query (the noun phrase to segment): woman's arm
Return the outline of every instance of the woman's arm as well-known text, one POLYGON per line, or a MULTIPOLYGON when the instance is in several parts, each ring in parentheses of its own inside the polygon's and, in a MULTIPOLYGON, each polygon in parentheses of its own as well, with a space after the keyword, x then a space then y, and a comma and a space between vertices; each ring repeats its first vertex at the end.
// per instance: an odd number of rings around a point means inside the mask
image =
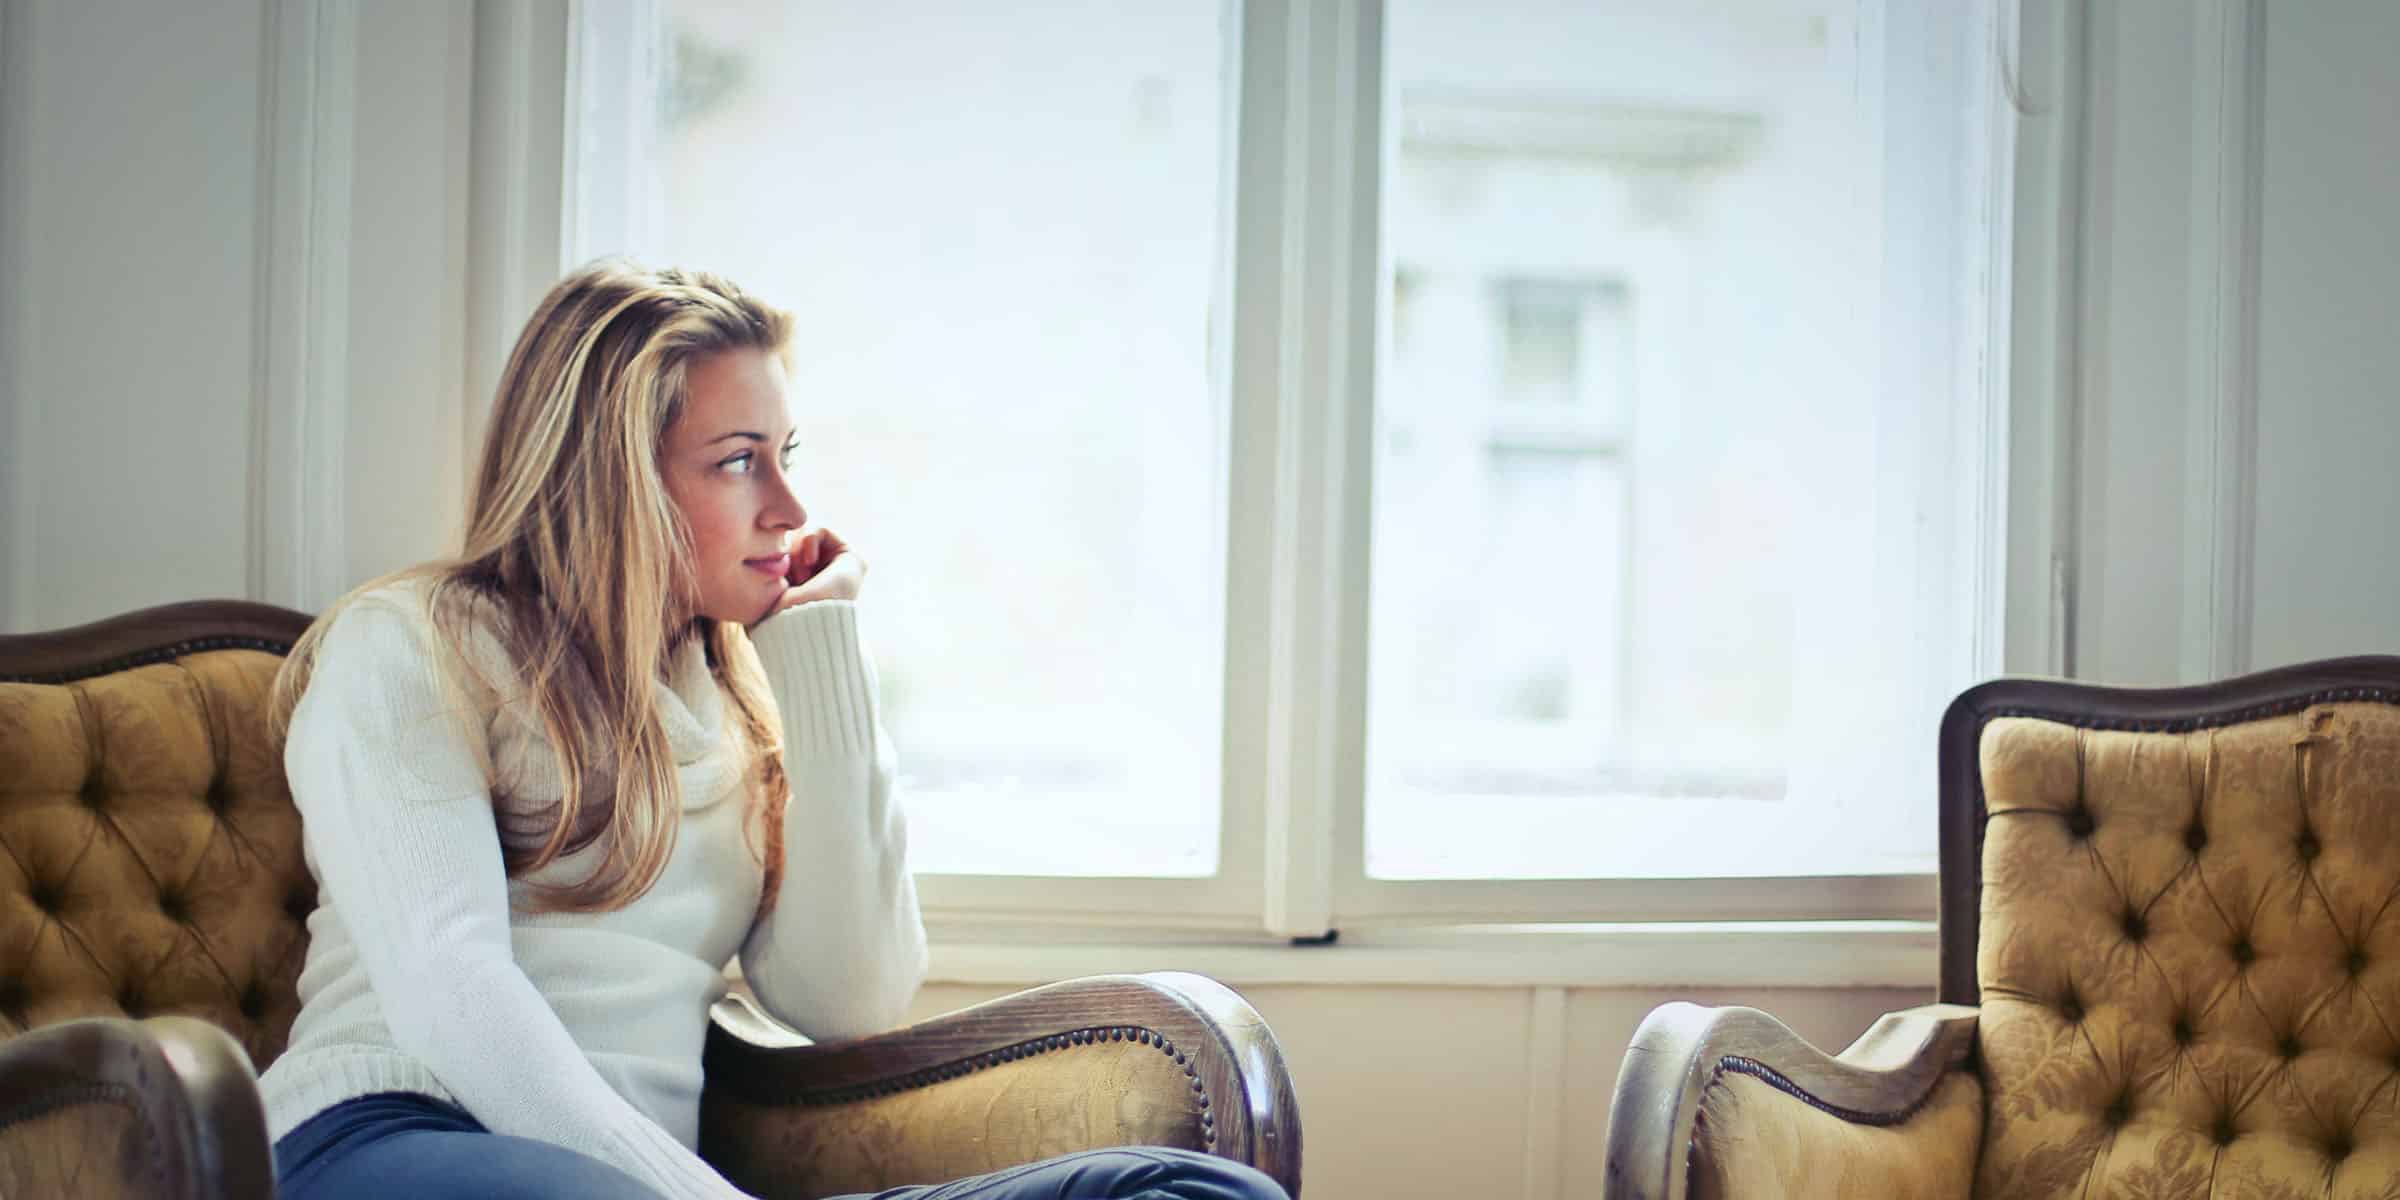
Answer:
POLYGON ((469 738, 481 735, 481 721, 459 721, 433 675, 433 648, 421 617, 372 595, 344 610, 323 640, 312 677, 293 718, 285 758, 314 870, 355 945, 398 1047, 425 1064, 475 1117, 494 1132, 538 1139, 602 1159, 670 1197, 702 1199, 744 1195, 606 1084, 512 957, 507 882, 487 786, 469 738))
POLYGON ((778 612, 749 631, 781 712, 785 769, 792 789, 785 815, 785 858, 778 900, 753 928, 740 954, 745 978, 771 1014, 820 1042, 888 1030, 900 1021, 926 970, 926 946, 913 880, 907 868, 905 820, 892 792, 894 758, 877 713, 875 679, 859 638, 855 602, 825 599, 778 612))

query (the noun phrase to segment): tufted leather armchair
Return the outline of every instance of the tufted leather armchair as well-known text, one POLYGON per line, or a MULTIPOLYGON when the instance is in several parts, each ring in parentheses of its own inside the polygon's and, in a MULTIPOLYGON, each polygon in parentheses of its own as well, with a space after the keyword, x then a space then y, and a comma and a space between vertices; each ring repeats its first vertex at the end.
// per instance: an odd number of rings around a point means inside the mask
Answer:
POLYGON ((2351 1197, 2400 1197, 2400 657, 2354 658, 2296 666, 2203 687, 2139 690, 2008 679, 1968 690, 1948 709, 1941 735, 1940 1003, 1887 1016, 1839 1057, 1825 1056, 1759 1011, 1670 1003, 1646 1019, 1624 1061, 1609 1127, 1608 1196, 2351 1197))
MULTIPOLYGON (((0 637, 0 1197, 268 1197, 274 1193, 270 1149, 255 1077, 280 1051, 297 1011, 296 981, 317 896, 301 855, 300 822, 263 720, 274 671, 309 619, 296 612, 238 601, 169 605, 58 633, 0 637)), ((701 1152, 742 1188, 769 1197, 812 1197, 954 1178, 1079 1149, 1141 1143, 1202 1149, 1257 1166, 1299 1195, 1300 1137, 1291 1081, 1272 1033, 1237 994, 1199 975, 1156 973, 1085 978, 1034 989, 877 1037, 813 1046, 772 1021, 739 989, 716 1007, 706 1049, 701 1152)))

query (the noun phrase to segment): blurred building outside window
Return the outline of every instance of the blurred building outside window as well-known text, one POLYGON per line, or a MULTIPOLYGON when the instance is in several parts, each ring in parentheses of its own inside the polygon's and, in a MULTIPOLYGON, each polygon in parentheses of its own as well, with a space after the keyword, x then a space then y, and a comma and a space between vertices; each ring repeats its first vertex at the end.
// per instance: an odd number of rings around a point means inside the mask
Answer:
MULTIPOLYGON (((1393 880, 1829 875, 1930 872, 1933 725, 1943 699, 1974 678, 1970 553, 1952 537, 1974 502, 1954 466, 1982 452, 1962 388, 1918 389, 1983 351, 1969 311, 1907 304, 1894 289, 1973 284, 1962 154, 1924 131, 1947 122, 1971 142, 1976 105, 1891 73, 1912 38, 1954 38, 1959 27, 1879 3, 1740 0, 1668 7, 1626 0, 1391 0, 1385 8, 1384 341, 1376 379, 1363 812, 1366 874, 1393 880)), ((650 257, 718 269, 796 312, 802 496, 869 557, 872 632, 921 870, 965 875, 1203 877, 1220 870, 1230 440, 1223 360, 1238 129, 1239 10, 1216 3, 991 5, 929 0, 898 22, 887 6, 826 0, 657 0, 659 92, 649 189, 650 257)))

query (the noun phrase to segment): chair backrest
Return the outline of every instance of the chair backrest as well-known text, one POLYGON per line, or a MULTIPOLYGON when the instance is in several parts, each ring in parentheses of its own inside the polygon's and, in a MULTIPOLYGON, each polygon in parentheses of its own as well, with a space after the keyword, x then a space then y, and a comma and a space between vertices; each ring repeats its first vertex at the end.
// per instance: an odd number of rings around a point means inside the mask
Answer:
POLYGON ((2340 1179, 2380 1187, 2400 1173, 2400 706, 2400 658, 2312 663, 2201 688, 2133 690, 2008 680, 1963 694, 1943 724, 1943 1001, 1982 1005, 1976 1058, 1988 1093, 1978 1195, 1994 1197, 2203 1193, 2220 1183, 2243 1195, 2323 1194, 2340 1179))
POLYGON ((305 614, 246 602, 212 601, 165 606, 57 633, 0 637, 0 1037, 77 1017, 189 1015, 231 1031, 262 1071, 281 1050, 298 1007, 295 983, 306 946, 304 922, 317 903, 278 750, 267 736, 266 705, 280 659, 309 623, 305 614))

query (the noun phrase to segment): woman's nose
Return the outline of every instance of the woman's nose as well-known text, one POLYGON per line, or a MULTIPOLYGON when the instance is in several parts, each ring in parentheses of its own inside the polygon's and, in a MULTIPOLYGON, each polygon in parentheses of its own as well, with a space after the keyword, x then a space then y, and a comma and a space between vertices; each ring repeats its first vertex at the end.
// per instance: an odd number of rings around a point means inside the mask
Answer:
POLYGON ((806 510, 787 480, 778 475, 772 486, 772 494, 766 509, 762 514, 762 522, 776 529, 796 529, 805 527, 807 520, 806 510))

